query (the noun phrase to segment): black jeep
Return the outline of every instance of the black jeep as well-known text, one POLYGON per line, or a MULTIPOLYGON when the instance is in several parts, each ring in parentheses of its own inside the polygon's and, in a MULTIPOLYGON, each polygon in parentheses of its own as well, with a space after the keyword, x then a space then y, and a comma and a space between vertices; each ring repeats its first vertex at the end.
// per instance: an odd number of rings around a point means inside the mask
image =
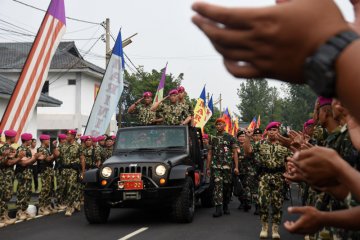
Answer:
POLYGON ((168 206, 175 221, 188 223, 192 222, 196 203, 200 197, 203 207, 213 207, 213 201, 212 190, 206 177, 204 164, 206 159, 206 151, 203 147, 200 129, 184 126, 148 126, 125 128, 118 130, 113 156, 104 162, 100 169, 87 171, 84 178, 85 188, 84 194, 85 198, 84 206, 86 219, 91 223, 103 223, 107 221, 111 208, 116 207, 125 208, 129 207, 168 206))

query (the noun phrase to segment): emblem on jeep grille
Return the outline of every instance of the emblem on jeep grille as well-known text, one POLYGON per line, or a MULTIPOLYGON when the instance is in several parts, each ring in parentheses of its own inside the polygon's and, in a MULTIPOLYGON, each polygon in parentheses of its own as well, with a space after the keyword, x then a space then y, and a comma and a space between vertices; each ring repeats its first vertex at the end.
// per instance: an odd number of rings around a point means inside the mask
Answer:
POLYGON ((130 164, 129 167, 137 167, 137 164, 130 164))

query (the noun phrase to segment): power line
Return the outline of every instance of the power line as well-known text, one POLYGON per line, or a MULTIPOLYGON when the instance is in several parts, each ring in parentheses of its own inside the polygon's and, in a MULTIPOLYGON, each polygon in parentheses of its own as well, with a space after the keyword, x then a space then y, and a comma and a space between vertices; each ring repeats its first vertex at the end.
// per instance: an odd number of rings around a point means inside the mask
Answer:
MULTIPOLYGON (((65 72, 61 73, 60 74, 54 81, 50 82, 52 79, 56 77, 56 75, 52 78, 48 80, 49 82, 49 86, 55 82, 59 79, 64 75, 67 73, 76 65, 83 59, 79 58, 76 62, 71 65, 65 72)), ((88 50, 82 57, 85 57, 92 49, 101 38, 101 35, 93 44, 88 50)))
MULTIPOLYGON (((83 20, 79 19, 70 17, 67 17, 65 18, 71 20, 85 23, 90 24, 99 25, 102 23, 89 22, 91 21, 83 20)), ((13 1, 26 6, 40 11, 45 12, 47 11, 43 9, 42 9, 26 3, 16 0, 13 0, 13 1)))

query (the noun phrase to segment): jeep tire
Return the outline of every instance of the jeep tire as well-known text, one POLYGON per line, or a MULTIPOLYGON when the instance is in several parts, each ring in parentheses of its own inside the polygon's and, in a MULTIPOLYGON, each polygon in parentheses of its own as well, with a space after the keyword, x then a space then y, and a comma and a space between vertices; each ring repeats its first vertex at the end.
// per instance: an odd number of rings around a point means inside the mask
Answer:
POLYGON ((84 200, 84 211, 86 218, 90 224, 98 224, 107 222, 110 212, 110 207, 105 205, 105 204, 95 198, 88 196, 85 193, 84 200))
POLYGON ((174 221, 182 223, 188 223, 192 222, 194 216, 195 208, 195 201, 194 186, 192 178, 186 176, 183 187, 179 195, 175 198, 173 203, 172 204, 172 216, 174 220, 174 221))

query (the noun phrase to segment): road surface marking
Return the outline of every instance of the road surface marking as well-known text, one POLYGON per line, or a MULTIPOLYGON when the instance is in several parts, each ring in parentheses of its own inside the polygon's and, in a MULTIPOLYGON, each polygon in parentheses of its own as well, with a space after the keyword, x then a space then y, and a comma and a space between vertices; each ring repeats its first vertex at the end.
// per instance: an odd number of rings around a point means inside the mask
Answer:
POLYGON ((141 228, 123 237, 117 240, 125 240, 130 239, 130 238, 135 236, 136 235, 141 233, 147 230, 148 228, 149 227, 145 227, 141 228))
POLYGON ((43 215, 38 215, 34 217, 35 219, 38 218, 45 216, 43 215))

